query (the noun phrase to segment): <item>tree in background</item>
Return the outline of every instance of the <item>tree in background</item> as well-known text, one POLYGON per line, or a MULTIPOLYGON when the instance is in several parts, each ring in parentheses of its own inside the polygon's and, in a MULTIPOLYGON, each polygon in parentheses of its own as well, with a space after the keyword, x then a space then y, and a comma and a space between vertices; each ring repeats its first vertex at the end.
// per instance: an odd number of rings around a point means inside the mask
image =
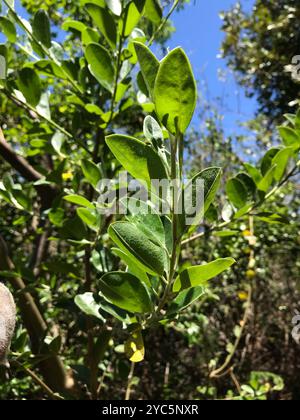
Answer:
POLYGON ((222 53, 229 66, 235 73, 240 84, 245 87, 247 95, 256 97, 259 104, 258 112, 263 113, 267 118, 269 123, 278 123, 284 113, 294 112, 297 107, 299 99, 300 83, 292 78, 290 65, 294 56, 299 56, 300 34, 299 24, 300 14, 300 8, 298 0, 256 0, 251 11, 247 13, 240 1, 230 10, 222 13, 223 23, 223 29, 225 36, 222 47, 222 53))

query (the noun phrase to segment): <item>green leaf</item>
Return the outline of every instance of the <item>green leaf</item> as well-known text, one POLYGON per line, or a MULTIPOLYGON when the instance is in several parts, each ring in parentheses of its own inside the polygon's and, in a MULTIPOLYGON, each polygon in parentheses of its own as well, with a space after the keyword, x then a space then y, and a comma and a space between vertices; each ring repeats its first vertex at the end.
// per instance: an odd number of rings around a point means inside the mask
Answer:
POLYGON ((90 184, 95 188, 98 184, 102 177, 101 172, 97 165, 93 162, 91 160, 83 159, 81 163, 81 168, 85 177, 90 184))
POLYGON ((128 222, 116 222, 110 225, 108 232, 111 238, 124 252, 129 253, 138 265, 150 274, 156 275, 157 274, 161 275, 164 273, 165 263, 165 257, 164 252, 161 247, 149 240, 148 237, 133 224, 128 222))
POLYGON ((102 300, 100 303, 101 310, 102 310, 114 317, 121 322, 126 324, 130 324, 131 320, 128 313, 122 309, 110 303, 102 297, 101 293, 100 291, 99 295, 102 300))
POLYGON ((261 172, 263 176, 267 173, 270 168, 271 168, 273 159, 278 153, 280 150, 281 149, 277 147, 273 147, 267 151, 263 157, 260 164, 261 168, 261 172))
POLYGON ((57 154, 62 156, 61 149, 66 139, 66 136, 62 133, 58 131, 56 131, 51 140, 51 144, 57 154))
POLYGON ((116 93, 116 99, 115 97, 116 103, 119 103, 122 99, 124 96, 126 92, 129 87, 129 82, 128 84, 126 80, 123 81, 125 82, 118 83, 116 93))
MULTIPOLYGON (((206 220, 210 222, 211 223, 217 222, 219 218, 219 216, 217 207, 213 204, 211 204, 206 212, 205 211, 205 216, 206 220)), ((222 217, 226 212, 226 216, 228 214, 225 210, 225 213, 224 212, 224 208, 223 206, 222 217)))
POLYGON ((142 94, 146 96, 147 97, 149 97, 149 91, 146 84, 143 76, 141 71, 139 71, 136 78, 138 88, 142 94))
POLYGON ((39 114, 48 119, 51 119, 51 113, 49 101, 49 94, 48 92, 44 92, 43 94, 42 92, 41 98, 37 106, 36 105, 36 110, 37 110, 39 114))
POLYGON ((284 114, 284 118, 294 126, 296 121, 296 115, 288 113, 286 114, 284 114))
POLYGON ((163 124, 174 136, 178 130, 183 135, 190 123, 196 106, 197 88, 190 63, 184 51, 180 48, 176 48, 167 55, 162 61, 155 81, 154 94, 154 101, 158 117, 163 124))
POLYGON ((259 170, 252 165, 247 163, 244 163, 244 165, 248 173, 251 177, 252 178, 256 185, 261 181, 262 177, 262 176, 259 170))
POLYGON ((99 319, 103 322, 105 322, 105 319, 100 315, 99 311, 101 307, 100 306, 95 300, 93 296, 93 293, 89 292, 86 293, 77 295, 74 300, 76 305, 80 308, 80 310, 86 314, 86 315, 93 316, 99 319))
POLYGON ((49 219, 51 223, 55 225, 55 226, 62 227, 64 218, 64 210, 61 208, 52 208, 48 214, 49 219))
POLYGON ((20 190, 16 189, 14 189, 11 193, 13 197, 18 203, 21 206, 25 209, 29 211, 31 210, 32 206, 32 199, 24 192, 20 190))
POLYGON ((99 282, 99 287, 102 294, 106 300, 120 308, 133 313, 147 313, 152 311, 152 305, 150 295, 145 285, 141 281, 131 274, 120 272, 112 272, 104 275, 99 282))
POLYGON ((273 159, 272 162, 272 166, 276 165, 276 168, 274 172, 274 177, 275 181, 279 182, 282 178, 284 174, 290 158, 293 155, 294 149, 293 147, 288 147, 279 151, 273 159))
POLYGON ((115 22, 113 17, 109 10, 100 7, 94 4, 89 3, 85 6, 89 14, 92 18, 95 23, 112 49, 116 48, 117 36, 117 31, 115 22))
POLYGON ((165 235, 165 239, 166 247, 170 255, 172 253, 173 247, 173 228, 172 223, 169 217, 167 216, 162 216, 161 219, 164 227, 165 235))
POLYGON ((103 115, 104 113, 101 108, 94 104, 87 104, 86 106, 85 104, 85 109, 90 113, 95 114, 99 116, 103 115))
POLYGON ((106 0, 80 0, 80 4, 83 6, 84 6, 89 3, 90 4, 94 4, 103 8, 107 7, 105 6, 107 5, 106 0))
POLYGON ((137 265, 135 261, 131 256, 131 255, 125 252, 118 248, 111 248, 111 252, 118 257, 126 264, 128 268, 128 272, 132 274, 147 285, 148 287, 152 287, 147 274, 145 270, 141 269, 140 265, 137 265))
POLYGON ((89 68, 91 73, 102 86, 112 93, 113 91, 115 76, 115 71, 112 58, 109 53, 104 47, 99 44, 95 43, 91 43, 86 47, 85 52, 85 56, 89 64, 89 68))
MULTIPOLYGON (((43 345, 45 345, 45 351, 48 353, 57 355, 59 352, 61 348, 62 343, 62 339, 61 336, 57 336, 53 338, 52 336, 46 336, 44 339, 43 345)), ((42 345, 41 352, 43 352, 43 347, 42 345)))
POLYGON ((248 196, 252 197, 254 196, 257 189, 256 185, 253 179, 247 173, 243 172, 240 173, 235 177, 240 180, 243 183, 247 190, 248 194, 248 196))
POLYGON ((156 144, 160 144, 162 143, 164 138, 162 130, 160 126, 156 120, 152 117, 149 114, 144 120, 143 130, 144 134, 144 135, 148 141, 153 142, 153 140, 156 144))
POLYGON ((160 64, 155 56, 148 47, 143 44, 139 42, 134 42, 134 47, 137 55, 141 70, 147 88, 152 98, 155 84, 155 80, 157 76, 160 64))
POLYGON ((88 200, 86 198, 79 195, 74 194, 72 195, 68 195, 63 197, 64 199, 65 200, 71 203, 79 205, 85 207, 89 208, 94 209, 94 205, 88 200))
POLYGON ((289 224, 289 220, 284 215, 276 214, 268 212, 262 212, 255 215, 259 220, 272 224, 289 224))
POLYGON ((281 126, 282 127, 278 127, 278 130, 280 135, 283 140, 284 144, 287 146, 296 146, 294 145, 300 146, 300 135, 293 129, 289 127, 281 126))
POLYGON ((7 191, 12 192, 15 187, 13 179, 9 174, 5 174, 2 180, 3 184, 7 191))
POLYGON ((141 18, 143 13, 145 4, 145 0, 131 0, 126 7, 125 12, 124 22, 125 26, 123 30, 123 33, 125 37, 129 36, 133 30, 137 25, 141 18))
POLYGON ((184 207, 184 212, 178 216, 181 230, 178 232, 182 234, 187 226, 197 226, 212 203, 214 199, 220 184, 222 169, 217 167, 212 167, 204 170, 192 178, 192 179, 186 186, 183 193, 184 198, 180 197, 181 200, 184 207), (195 207, 197 207, 197 194, 199 195, 201 191, 198 191, 196 183, 200 181, 204 181, 200 185, 201 189, 203 184, 203 201, 201 208, 197 209, 196 214, 193 214, 195 207), (188 225, 186 225, 186 219, 187 217, 191 219, 188 225))
POLYGON ((161 5, 159 0, 146 0, 145 9, 145 16, 156 25, 160 24, 162 18, 163 12, 161 5))
POLYGON ((19 90, 20 90, 29 104, 35 107, 39 104, 41 97, 42 93, 42 89, 40 80, 38 74, 32 68, 26 67, 19 72, 18 77, 19 75, 17 82, 19 90))
POLYGON ((205 294, 205 288, 201 286, 197 286, 199 287, 190 288, 179 293, 177 297, 172 301, 167 311, 166 316, 167 317, 177 314, 185 309, 205 294))
POLYGON ((127 199, 125 204, 127 207, 129 214, 127 218, 130 222, 136 225, 152 242, 156 243, 161 246, 165 246, 165 234, 163 225, 159 215, 155 211, 155 209, 146 203, 140 200, 133 198, 127 199))
POLYGON ((176 279, 173 288, 173 292, 178 292, 185 289, 192 287, 201 286, 206 286, 207 281, 215 277, 232 266, 236 261, 232 258, 222 258, 209 263, 198 266, 190 267, 182 271, 176 279))
POLYGON ((111 135, 106 138, 106 143, 116 158, 127 171, 135 178, 146 182, 149 188, 151 186, 151 180, 159 180, 168 178, 165 168, 157 152, 143 142, 131 137, 123 135, 111 135))
POLYGON ((106 3, 109 8, 116 16, 120 16, 122 12, 122 5, 121 0, 105 0, 106 3))
POLYGON ((266 193, 272 184, 274 177, 275 171, 277 166, 275 164, 274 166, 270 168, 262 179, 258 184, 258 186, 257 186, 259 190, 264 192, 266 193))
POLYGON ((298 109, 298 110, 295 117, 294 124, 295 128, 299 133, 300 127, 300 109, 298 109))
MULTIPOLYGON (((8 46, 4 44, 0 44, 0 51, 1 67, 1 77, 6 78, 7 74, 8 66, 7 67, 8 59, 8 46)), ((1 79, 0 82, 1 84, 1 79)))
POLYGON ((88 208, 81 208, 81 207, 76 209, 77 214, 84 223, 93 230, 97 232, 99 230, 100 220, 100 219, 95 210, 88 208))
POLYGON ((82 44, 85 46, 91 43, 98 43, 100 38, 98 31, 94 30, 96 29, 89 28, 87 28, 83 31, 82 32, 81 36, 82 44))
POLYGON ((230 201, 237 209, 241 208, 246 204, 248 196, 247 190, 243 182, 241 181, 237 178, 232 178, 227 182, 226 187, 226 193, 230 201))
POLYGON ((245 215, 245 214, 249 213, 249 212, 253 207, 253 203, 249 203, 239 209, 234 215, 234 219, 238 219, 245 215))
POLYGON ((20 277, 20 273, 11 271, 7 271, 5 269, 4 271, 0 271, 0 275, 1 277, 12 278, 12 279, 14 278, 18 278, 20 277))
POLYGON ((214 199, 220 184, 221 179, 222 169, 218 167, 212 167, 204 170, 198 174, 195 178, 204 180, 204 211, 206 212, 210 206, 214 199))
POLYGON ((63 239, 73 240, 77 241, 81 241, 85 239, 87 232, 86 228, 84 224, 80 218, 76 215, 74 218, 65 220, 63 226, 60 230, 60 234, 63 239))
POLYGON ((215 236, 223 238, 224 237, 229 237, 238 235, 241 232, 237 230, 223 230, 225 231, 214 232, 215 236))
POLYGON ((33 21, 32 28, 34 37, 46 47, 49 48, 51 47, 51 34, 50 23, 48 15, 46 11, 42 9, 36 12, 34 16, 33 21))
POLYGON ((62 25, 62 29, 65 31, 74 30, 80 32, 80 33, 87 29, 86 25, 83 23, 79 21, 71 19, 70 20, 69 18, 65 20, 62 25))
POLYGON ((54 76, 61 79, 65 79, 65 75, 60 67, 54 62, 50 60, 39 60, 34 63, 34 66, 36 70, 43 74, 48 75, 54 76))
POLYGON ((3 16, 1 16, 0 19, 0 27, 10 43, 15 43, 17 38, 17 34, 15 26, 13 22, 9 19, 3 16))

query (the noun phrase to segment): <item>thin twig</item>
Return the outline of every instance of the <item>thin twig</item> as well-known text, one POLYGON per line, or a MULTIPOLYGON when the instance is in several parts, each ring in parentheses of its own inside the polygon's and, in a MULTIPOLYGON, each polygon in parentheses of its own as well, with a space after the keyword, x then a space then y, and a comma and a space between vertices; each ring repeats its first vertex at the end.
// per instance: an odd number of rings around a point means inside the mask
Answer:
POLYGON ((108 120, 107 125, 108 127, 113 118, 116 99, 118 84, 122 63, 121 57, 122 55, 122 51, 125 35, 125 25, 126 27, 125 23, 123 26, 122 33, 120 34, 119 47, 118 45, 117 60, 116 71, 114 83, 113 93, 111 102, 110 115, 109 122, 108 120))
POLYGON ((250 310, 252 297, 252 289, 250 285, 249 286, 248 293, 248 297, 246 305, 246 307, 241 325, 240 331, 236 339, 233 347, 232 350, 225 360, 225 362, 218 368, 214 370, 209 374, 210 378, 218 378, 222 376, 223 376, 224 372, 229 365, 233 358, 239 345, 241 339, 246 325, 250 314, 250 310))
POLYGON ((234 372, 234 367, 231 367, 230 371, 230 375, 236 387, 239 394, 241 394, 242 391, 240 383, 239 383, 237 378, 234 372))
POLYGON ((148 43, 149 46, 151 46, 154 41, 156 37, 159 33, 164 27, 179 4, 179 0, 175 0, 169 12, 166 16, 162 21, 150 39, 148 43))
POLYGON ((100 379, 99 384, 97 391, 97 399, 99 399, 101 392, 102 388, 104 384, 105 376, 106 378, 107 369, 105 369, 100 379))
POLYGON ((38 385, 43 389, 48 396, 56 400, 64 400, 64 398, 60 395, 51 390, 48 385, 31 370, 28 368, 24 366, 19 362, 16 360, 11 360, 10 363, 25 371, 36 383, 38 385))
POLYGON ((129 401, 130 399, 131 393, 131 389, 133 378, 135 366, 135 362, 132 362, 131 364, 130 373, 129 371, 127 386, 125 396, 125 401, 129 401))

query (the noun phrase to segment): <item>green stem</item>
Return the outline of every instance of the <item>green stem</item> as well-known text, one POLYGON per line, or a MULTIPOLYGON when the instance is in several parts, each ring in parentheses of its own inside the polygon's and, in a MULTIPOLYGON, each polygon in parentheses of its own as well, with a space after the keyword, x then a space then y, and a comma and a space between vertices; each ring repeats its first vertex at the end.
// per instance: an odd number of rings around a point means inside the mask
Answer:
MULTIPOLYGON (((113 93, 111 102, 110 115, 109 122, 108 120, 107 125, 108 127, 113 118, 114 111, 115 107, 117 91, 119 78, 122 64, 121 56, 125 37, 124 32, 125 34, 125 24, 123 24, 122 34, 121 32, 120 37, 117 55, 116 73, 115 77, 113 93)), ((123 15, 123 11, 121 17, 121 19, 123 15)))
POLYGON ((151 46, 159 32, 163 29, 166 24, 175 10, 179 4, 179 0, 175 0, 170 10, 166 16, 162 21, 156 30, 153 34, 149 41, 148 45, 151 46))
POLYGON ((178 180, 181 184, 182 180, 181 178, 182 170, 182 159, 177 160, 178 150, 181 155, 183 136, 178 133, 175 137, 170 134, 171 148, 171 180, 175 183, 173 192, 172 197, 172 208, 171 206, 172 222, 173 245, 170 263, 170 270, 167 281, 167 284, 160 302, 159 301, 158 307, 156 312, 156 316, 159 316, 161 310, 167 302, 172 289, 174 278, 176 271, 180 254, 181 248, 180 240, 178 237, 178 228, 177 224, 178 218, 176 213, 177 203, 177 192, 181 185, 178 185, 178 180), (180 180, 177 178, 180 177, 180 180))

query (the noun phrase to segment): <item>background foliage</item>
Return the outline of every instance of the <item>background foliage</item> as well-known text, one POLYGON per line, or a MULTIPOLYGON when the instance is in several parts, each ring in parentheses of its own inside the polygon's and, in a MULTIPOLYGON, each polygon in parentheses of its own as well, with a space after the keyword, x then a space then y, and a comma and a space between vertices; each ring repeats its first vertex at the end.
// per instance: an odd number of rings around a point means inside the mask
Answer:
MULTIPOLYGON (((260 217, 245 216, 219 232, 211 231, 211 226, 232 217, 232 206, 228 206, 228 179, 245 170, 243 158, 248 138, 225 138, 221 117, 213 102, 201 110, 200 121, 205 122, 203 131, 189 131, 185 139, 189 154, 187 172, 194 174, 210 166, 224 167, 218 199, 199 230, 201 237, 184 245, 181 264, 197 264, 230 255, 238 261, 237 265, 211 283, 207 293, 175 322, 147 331, 144 336, 146 352, 145 360, 131 371, 132 366, 124 354, 125 331, 114 329, 116 322, 109 316, 104 329, 96 301, 86 307, 74 302, 76 295, 98 291, 100 275, 112 270, 124 269, 124 264, 110 251, 111 243, 106 231, 111 219, 98 220, 88 208, 62 198, 67 195, 80 194, 92 202, 95 197, 93 186, 100 176, 114 177, 120 168, 104 141, 104 135, 121 131, 141 138, 144 117, 154 111, 136 66, 120 82, 119 99, 89 72, 82 54, 86 44, 95 39, 110 50, 117 66, 118 55, 111 37, 90 18, 79 1, 36 1, 22 0, 34 28, 34 17, 41 7, 47 11, 51 22, 51 59, 21 31, 14 31, 15 17, 11 12, 8 16, 13 25, 1 21, 1 27, 7 38, 1 49, 7 56, 9 67, 7 83, 2 83, 0 96, 1 124, 7 143, 28 162, 27 172, 20 173, 1 150, 0 233, 8 247, 7 255, 0 254, 0 279, 12 286, 19 310, 18 328, 12 346, 10 379, 0 383, 0 398, 38 399, 49 397, 49 392, 36 381, 35 374, 56 392, 69 398, 122 398, 130 393, 132 398, 174 398, 299 399, 299 345, 291 338, 292 320, 299 301, 299 192, 297 175, 292 178, 259 209, 260 217), (39 322, 23 311, 24 299, 35 300, 35 309, 43 316, 39 322), (241 156, 234 153, 236 141, 240 144, 241 156), (97 317, 86 316, 93 309, 97 317), (54 64, 63 63, 63 72, 54 64), (21 91, 26 100, 17 95, 16 90, 21 91), (74 20, 90 28, 75 25, 74 20)), ((298 52, 297 17, 300 11, 296 1, 258 2, 251 13, 245 14, 239 4, 224 14, 224 32, 223 55, 249 94, 257 97, 259 105, 257 120, 248 123, 256 135, 256 147, 261 158, 270 147, 279 145, 280 137, 274 125, 284 123, 283 113, 297 112, 298 85, 284 69, 298 52)), ((160 25, 161 19, 146 14, 138 23, 139 30, 132 35, 137 40, 149 40, 160 25)), ((173 29, 169 20, 154 37, 165 53, 165 43, 173 29)), ((126 43, 122 58, 134 64, 134 49, 126 43)), ((47 44, 48 31, 35 34, 47 44)), ((172 2, 162 2, 165 17, 172 2)), ((232 198, 236 205, 243 197, 243 192, 232 198)), ((253 161, 250 155, 250 163, 258 167, 261 162, 253 161)), ((293 168, 292 158, 286 172, 293 168)), ((5 6, 1 15, 7 16, 5 6)))

